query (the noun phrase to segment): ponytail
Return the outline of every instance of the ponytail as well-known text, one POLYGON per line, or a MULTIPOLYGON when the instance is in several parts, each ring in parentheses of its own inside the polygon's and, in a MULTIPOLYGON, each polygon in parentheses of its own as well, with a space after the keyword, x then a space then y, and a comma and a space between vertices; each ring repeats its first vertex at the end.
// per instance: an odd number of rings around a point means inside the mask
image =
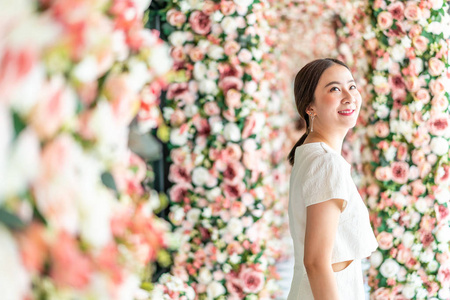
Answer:
POLYGON ((294 163, 295 157, 295 151, 297 147, 303 144, 307 136, 307 133, 305 133, 296 143, 295 145, 290 152, 288 156, 288 160, 291 165, 295 164, 294 163))

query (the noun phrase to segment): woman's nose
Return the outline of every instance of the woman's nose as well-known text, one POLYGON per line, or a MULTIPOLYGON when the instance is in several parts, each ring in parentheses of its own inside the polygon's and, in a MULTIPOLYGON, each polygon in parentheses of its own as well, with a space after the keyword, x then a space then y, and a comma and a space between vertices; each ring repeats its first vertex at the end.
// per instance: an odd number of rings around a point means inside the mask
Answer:
POLYGON ((344 93, 344 97, 343 97, 342 101, 344 104, 348 104, 352 103, 356 101, 354 97, 349 91, 345 91, 344 93))

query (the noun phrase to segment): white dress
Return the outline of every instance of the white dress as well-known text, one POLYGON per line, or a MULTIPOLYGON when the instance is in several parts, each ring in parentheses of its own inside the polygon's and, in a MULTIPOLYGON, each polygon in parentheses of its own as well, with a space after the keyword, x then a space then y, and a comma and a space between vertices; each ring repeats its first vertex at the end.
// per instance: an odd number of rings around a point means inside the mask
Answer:
POLYGON ((306 210, 307 206, 323 202, 332 199, 343 199, 345 208, 341 214, 332 253, 332 263, 354 260, 351 264, 343 270, 335 273, 340 300, 365 300, 361 263, 361 259, 370 256, 376 249, 378 245, 370 224, 368 211, 351 177, 351 165, 339 154, 326 144, 322 142, 301 145, 295 149, 295 161, 290 178, 289 219, 290 230, 294 245, 295 260, 294 273, 288 300, 314 300, 303 262, 304 252, 304 244, 306 221, 306 210))

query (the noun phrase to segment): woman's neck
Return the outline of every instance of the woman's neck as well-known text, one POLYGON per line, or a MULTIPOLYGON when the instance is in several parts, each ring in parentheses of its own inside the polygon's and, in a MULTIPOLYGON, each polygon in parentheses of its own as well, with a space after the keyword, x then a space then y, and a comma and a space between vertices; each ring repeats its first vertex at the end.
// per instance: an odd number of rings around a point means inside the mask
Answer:
POLYGON ((319 132, 315 131, 310 133, 309 133, 307 137, 304 142, 304 144, 318 142, 323 142, 326 144, 338 153, 341 153, 343 141, 346 134, 344 136, 333 134, 335 135, 328 135, 320 134, 319 132))

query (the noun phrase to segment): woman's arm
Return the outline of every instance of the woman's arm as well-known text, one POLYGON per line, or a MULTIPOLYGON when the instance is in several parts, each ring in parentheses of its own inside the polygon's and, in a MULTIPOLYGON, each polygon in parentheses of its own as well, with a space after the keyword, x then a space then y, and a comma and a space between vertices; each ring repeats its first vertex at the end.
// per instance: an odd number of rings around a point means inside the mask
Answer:
POLYGON ((304 263, 315 300, 339 300, 338 291, 334 274, 331 262, 332 251, 336 235, 340 215, 344 200, 338 199, 334 199, 309 206, 307 206, 307 215, 305 239, 304 254, 304 263))

